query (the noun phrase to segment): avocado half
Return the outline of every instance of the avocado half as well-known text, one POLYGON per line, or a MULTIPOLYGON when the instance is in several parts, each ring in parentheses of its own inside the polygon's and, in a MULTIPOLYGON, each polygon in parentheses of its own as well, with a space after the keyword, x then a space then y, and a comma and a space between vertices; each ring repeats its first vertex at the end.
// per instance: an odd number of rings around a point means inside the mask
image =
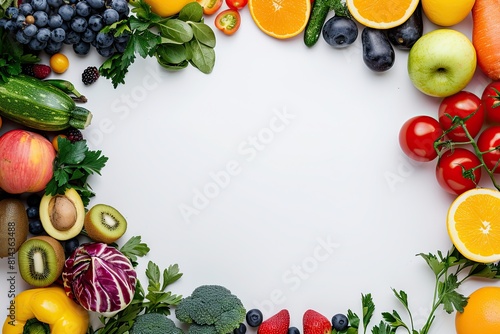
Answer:
POLYGON ((49 195, 45 194, 41 200, 39 209, 40 219, 47 234, 58 240, 64 241, 72 238, 78 235, 83 230, 85 215, 85 208, 82 199, 76 190, 72 188, 68 188, 64 194, 49 195))

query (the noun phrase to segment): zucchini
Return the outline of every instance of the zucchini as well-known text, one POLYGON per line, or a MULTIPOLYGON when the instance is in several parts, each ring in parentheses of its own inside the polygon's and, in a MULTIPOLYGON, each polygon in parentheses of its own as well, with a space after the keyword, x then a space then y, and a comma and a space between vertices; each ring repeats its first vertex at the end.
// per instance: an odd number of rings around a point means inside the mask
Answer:
POLYGON ((21 75, 9 77, 5 83, 0 83, 0 115, 15 122, 34 129, 48 131, 59 131, 71 127, 79 129, 84 129, 90 124, 92 117, 92 113, 88 110, 82 107, 77 106, 71 97, 56 87, 44 81, 29 76, 21 75))
POLYGON ((311 47, 317 42, 321 33, 322 28, 326 20, 327 16, 331 9, 331 0, 315 0, 312 5, 312 8, 310 16, 304 32, 304 42, 306 46, 311 47))

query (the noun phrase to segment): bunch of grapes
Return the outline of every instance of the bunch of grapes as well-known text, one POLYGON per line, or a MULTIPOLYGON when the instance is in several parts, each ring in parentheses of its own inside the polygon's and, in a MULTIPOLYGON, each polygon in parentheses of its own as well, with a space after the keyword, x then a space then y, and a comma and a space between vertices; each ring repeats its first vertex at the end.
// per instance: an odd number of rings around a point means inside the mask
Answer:
POLYGON ((127 0, 24 0, 18 7, 13 6, 6 8, 5 17, 0 20, 0 26, 13 34, 18 42, 25 45, 32 51, 44 51, 50 55, 57 53, 61 50, 64 44, 72 45, 74 52, 79 55, 86 55, 93 46, 102 57, 109 57, 117 52, 122 53, 126 46, 129 38, 127 34, 116 37, 111 33, 102 33, 102 29, 128 17, 129 13, 129 8, 127 0))

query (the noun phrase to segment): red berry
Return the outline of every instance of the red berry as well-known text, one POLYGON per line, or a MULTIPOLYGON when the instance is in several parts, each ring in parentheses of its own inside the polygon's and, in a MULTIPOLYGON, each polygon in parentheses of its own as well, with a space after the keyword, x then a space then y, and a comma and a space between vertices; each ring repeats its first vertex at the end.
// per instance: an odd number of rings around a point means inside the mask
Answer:
POLYGON ((303 334, 327 334, 331 333, 332 325, 329 319, 324 316, 316 311, 309 309, 304 313, 303 318, 303 334))
POLYGON ((287 334, 290 323, 290 316, 288 310, 284 309, 279 312, 268 319, 262 322, 258 329, 258 334, 287 334))
POLYGON ((51 69, 50 66, 42 64, 35 64, 33 65, 33 69, 34 77, 35 77, 42 80, 43 79, 47 78, 50 74, 51 73, 51 69))

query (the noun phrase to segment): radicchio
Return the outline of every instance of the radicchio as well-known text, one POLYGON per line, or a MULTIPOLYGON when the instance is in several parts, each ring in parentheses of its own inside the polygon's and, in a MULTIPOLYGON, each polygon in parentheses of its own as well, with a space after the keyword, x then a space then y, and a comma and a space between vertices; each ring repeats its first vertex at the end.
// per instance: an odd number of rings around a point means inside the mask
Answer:
POLYGON ((123 309, 132 301, 135 291, 137 279, 137 275, 129 259, 117 249, 104 243, 95 242, 80 245, 65 262, 62 277, 64 288, 68 296, 77 302, 88 311, 97 312, 105 316, 111 316, 123 309))

